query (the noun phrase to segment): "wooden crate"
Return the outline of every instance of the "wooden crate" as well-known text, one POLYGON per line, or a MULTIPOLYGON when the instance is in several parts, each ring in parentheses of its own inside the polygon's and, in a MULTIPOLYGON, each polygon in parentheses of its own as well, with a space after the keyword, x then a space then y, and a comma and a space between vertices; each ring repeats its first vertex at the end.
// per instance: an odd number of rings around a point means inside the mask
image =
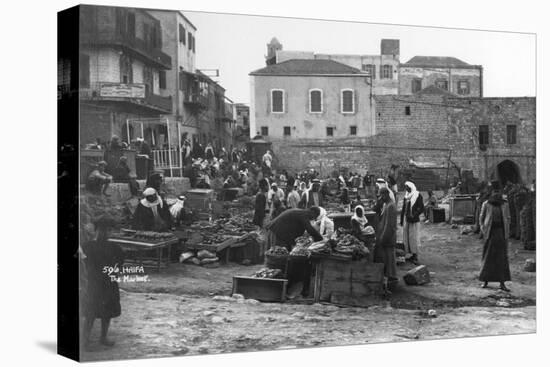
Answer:
POLYGON ((286 298, 288 280, 284 279, 273 279, 238 276, 233 276, 233 287, 232 294, 241 294, 246 298, 254 299, 265 302, 284 302, 286 298))
POLYGON ((355 302, 371 298, 382 293, 383 287, 383 264, 369 262, 366 260, 354 261, 332 258, 315 259, 314 266, 314 299, 317 303, 321 301, 330 302, 336 297, 341 301, 338 303, 347 302, 344 300, 357 300, 355 302))

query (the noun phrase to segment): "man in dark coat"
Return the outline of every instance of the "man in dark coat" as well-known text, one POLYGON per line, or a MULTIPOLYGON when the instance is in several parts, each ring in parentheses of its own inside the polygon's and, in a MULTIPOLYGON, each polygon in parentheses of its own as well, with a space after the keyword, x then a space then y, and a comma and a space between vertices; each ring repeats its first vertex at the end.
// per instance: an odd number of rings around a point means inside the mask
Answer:
POLYGON ((106 346, 113 346, 114 342, 108 339, 107 336, 111 318, 120 316, 121 310, 119 289, 117 279, 119 274, 114 271, 110 274, 104 271, 105 268, 110 269, 122 268, 124 256, 122 249, 118 245, 109 243, 107 241, 110 232, 116 223, 113 218, 104 215, 94 220, 94 226, 97 232, 97 239, 83 244, 82 248, 87 277, 86 284, 83 295, 84 313, 83 342, 84 347, 88 349, 90 335, 95 319, 97 318, 101 319, 101 332, 100 343, 106 346))
POLYGON ((267 204, 267 194, 269 187, 267 180, 263 179, 259 181, 259 191, 256 196, 255 201, 255 209, 254 213, 253 224, 263 228, 266 215, 269 212, 267 204))
POLYGON ((323 238, 319 232, 312 226, 311 221, 316 219, 320 216, 320 211, 319 207, 312 207, 308 209, 290 209, 285 211, 266 226, 268 233, 268 247, 270 248, 274 246, 284 246, 290 251, 295 244, 295 239, 300 236, 306 231, 313 237, 314 241, 321 241, 323 238))
POLYGON ((139 203, 134 214, 133 221, 133 228, 137 230, 150 231, 157 231, 162 232, 172 228, 173 224, 172 218, 167 205, 161 197, 159 196, 154 188, 149 187, 143 191, 144 198, 139 203))
POLYGON ((483 249, 482 262, 482 268, 478 279, 483 282, 482 288, 487 288, 489 282, 500 282, 500 290, 509 291, 509 289, 505 286, 505 282, 511 280, 511 276, 508 257, 508 241, 510 230, 510 214, 508 204, 502 197, 499 181, 491 183, 492 191, 491 197, 482 205, 479 222, 485 241, 483 249))

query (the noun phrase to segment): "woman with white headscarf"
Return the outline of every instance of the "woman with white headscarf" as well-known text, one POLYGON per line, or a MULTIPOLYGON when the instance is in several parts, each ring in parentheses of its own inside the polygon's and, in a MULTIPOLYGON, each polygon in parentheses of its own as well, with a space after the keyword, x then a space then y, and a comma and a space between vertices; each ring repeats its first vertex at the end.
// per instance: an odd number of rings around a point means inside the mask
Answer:
POLYGON ((144 198, 139 203, 134 214, 133 221, 133 226, 135 230, 154 231, 166 231, 172 227, 172 218, 167 205, 154 188, 146 188, 143 193, 144 198))
POLYGON ((420 193, 418 192, 414 183, 408 181, 404 183, 406 191, 402 207, 400 221, 401 226, 403 226, 403 240, 406 253, 410 254, 409 260, 416 265, 418 265, 419 228, 419 218, 421 213, 423 213, 424 209, 423 199, 420 193))
POLYGON ((368 221, 365 215, 365 211, 363 207, 364 206, 359 205, 357 206, 356 206, 354 210, 354 214, 351 219, 351 222, 352 234, 356 236, 360 236, 363 234, 367 227, 368 221))
POLYGON ((334 232, 334 222, 329 218, 325 209, 321 207, 320 208, 320 214, 316 220, 316 224, 319 229, 319 232, 323 237, 328 238, 332 237, 332 236, 334 232))

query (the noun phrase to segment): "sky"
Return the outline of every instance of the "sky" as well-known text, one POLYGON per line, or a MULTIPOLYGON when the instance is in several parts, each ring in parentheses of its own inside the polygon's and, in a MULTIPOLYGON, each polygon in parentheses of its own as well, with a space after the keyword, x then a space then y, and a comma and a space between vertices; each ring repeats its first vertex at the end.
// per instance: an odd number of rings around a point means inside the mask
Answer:
POLYGON ((414 56, 452 56, 468 63, 483 66, 483 85, 484 97, 505 97, 536 96, 536 38, 534 34, 487 31, 405 26, 350 22, 223 14, 183 11, 187 18, 197 27, 196 38, 196 68, 201 69, 219 69, 220 76, 215 78, 226 90, 226 96, 237 103, 250 103, 249 72, 265 67, 266 45, 274 36, 280 41, 284 50, 312 51, 316 53, 380 55, 380 42, 383 37, 400 39, 400 61, 404 63, 414 56))

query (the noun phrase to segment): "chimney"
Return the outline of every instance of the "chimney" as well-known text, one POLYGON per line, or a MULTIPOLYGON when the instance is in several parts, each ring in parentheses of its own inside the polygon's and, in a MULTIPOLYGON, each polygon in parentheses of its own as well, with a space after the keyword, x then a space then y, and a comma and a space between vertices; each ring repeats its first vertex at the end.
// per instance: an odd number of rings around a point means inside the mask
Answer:
POLYGON ((399 39, 382 39, 381 42, 381 55, 387 55, 392 56, 397 59, 399 59, 400 51, 400 43, 399 39))
POLYGON ((276 63, 276 53, 278 50, 282 50, 282 44, 278 41, 276 37, 273 37, 270 42, 270 43, 267 44, 267 48, 266 65, 271 65, 276 63))

